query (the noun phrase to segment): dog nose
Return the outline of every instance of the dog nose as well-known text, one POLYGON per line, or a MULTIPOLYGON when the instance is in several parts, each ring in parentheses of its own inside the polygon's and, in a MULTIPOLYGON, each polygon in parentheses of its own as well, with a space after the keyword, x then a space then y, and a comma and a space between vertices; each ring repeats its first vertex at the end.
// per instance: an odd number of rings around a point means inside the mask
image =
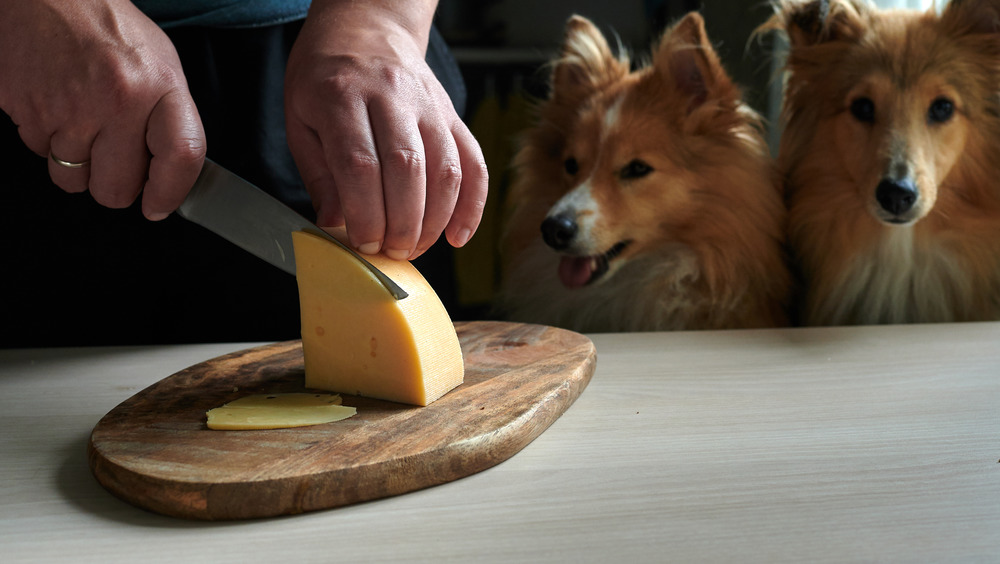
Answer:
POLYGON ((898 180, 887 179, 882 180, 877 186, 875 196, 881 207, 885 210, 895 215, 899 215, 908 211, 912 208, 918 197, 918 191, 913 181, 908 179, 898 180))
POLYGON ((543 239, 547 245, 556 250, 564 250, 568 247, 578 231, 578 226, 572 217, 563 214, 547 217, 542 223, 541 228, 543 239))

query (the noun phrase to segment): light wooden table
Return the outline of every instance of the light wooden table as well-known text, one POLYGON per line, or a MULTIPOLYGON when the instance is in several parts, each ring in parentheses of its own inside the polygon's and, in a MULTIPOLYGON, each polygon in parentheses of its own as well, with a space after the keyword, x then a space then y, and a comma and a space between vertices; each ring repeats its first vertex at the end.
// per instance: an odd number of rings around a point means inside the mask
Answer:
POLYGON ((278 519, 223 523, 188 522, 143 512, 108 495, 90 475, 84 454, 87 435, 102 415, 140 389, 187 366, 251 344, 0 351, 0 562, 470 562, 689 562, 1000 561, 1000 323, 979 324, 656 334, 593 335, 599 362, 593 381, 574 406, 544 434, 513 458, 487 471, 438 487, 365 504, 278 519))

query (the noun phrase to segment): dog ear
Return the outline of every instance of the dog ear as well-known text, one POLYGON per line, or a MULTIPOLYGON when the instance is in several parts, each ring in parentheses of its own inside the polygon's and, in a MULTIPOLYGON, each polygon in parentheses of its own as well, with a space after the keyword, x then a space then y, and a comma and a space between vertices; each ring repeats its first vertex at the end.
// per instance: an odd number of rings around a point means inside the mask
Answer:
POLYGON ((663 35, 654 58, 654 64, 660 73, 674 82, 689 98, 688 113, 703 104, 714 90, 724 82, 729 82, 716 53, 709 41, 702 16, 696 12, 690 12, 663 35))
POLYGON ((952 0, 941 14, 941 22, 956 35, 973 34, 993 34, 1000 33, 1000 0, 952 0))
POLYGON ((833 41, 854 41, 860 38, 865 28, 863 19, 873 8, 864 0, 809 0, 804 2, 789 0, 774 0, 776 15, 763 28, 785 29, 792 47, 801 47, 833 41))
POLYGON ((619 79, 628 73, 629 65, 627 57, 616 58, 612 53, 608 42, 596 26, 587 18, 574 14, 567 21, 562 49, 559 58, 555 60, 552 75, 552 91, 551 95, 553 99, 577 99, 594 91, 611 82, 619 79))

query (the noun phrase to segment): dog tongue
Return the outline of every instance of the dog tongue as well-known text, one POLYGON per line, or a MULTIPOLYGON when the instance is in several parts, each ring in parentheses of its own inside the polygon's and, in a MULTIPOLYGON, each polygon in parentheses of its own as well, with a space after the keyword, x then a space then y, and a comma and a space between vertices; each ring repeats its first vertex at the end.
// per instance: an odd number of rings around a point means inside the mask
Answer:
POLYGON ((591 257, 577 257, 563 256, 558 269, 560 279, 565 286, 569 288, 576 288, 581 287, 587 284, 591 278, 593 270, 593 261, 591 257))

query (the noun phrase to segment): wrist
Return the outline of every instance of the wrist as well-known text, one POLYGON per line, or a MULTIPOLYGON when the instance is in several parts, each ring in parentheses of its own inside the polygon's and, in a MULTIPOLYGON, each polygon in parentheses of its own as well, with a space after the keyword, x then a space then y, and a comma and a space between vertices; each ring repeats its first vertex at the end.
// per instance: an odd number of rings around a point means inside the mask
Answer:
POLYGON ((438 0, 372 0, 365 2, 357 2, 350 0, 313 0, 307 19, 307 25, 317 25, 341 35, 347 44, 352 43, 355 39, 363 44, 369 44, 370 40, 381 37, 385 42, 393 44, 399 41, 406 41, 417 47, 422 55, 426 53, 431 25, 438 0))

